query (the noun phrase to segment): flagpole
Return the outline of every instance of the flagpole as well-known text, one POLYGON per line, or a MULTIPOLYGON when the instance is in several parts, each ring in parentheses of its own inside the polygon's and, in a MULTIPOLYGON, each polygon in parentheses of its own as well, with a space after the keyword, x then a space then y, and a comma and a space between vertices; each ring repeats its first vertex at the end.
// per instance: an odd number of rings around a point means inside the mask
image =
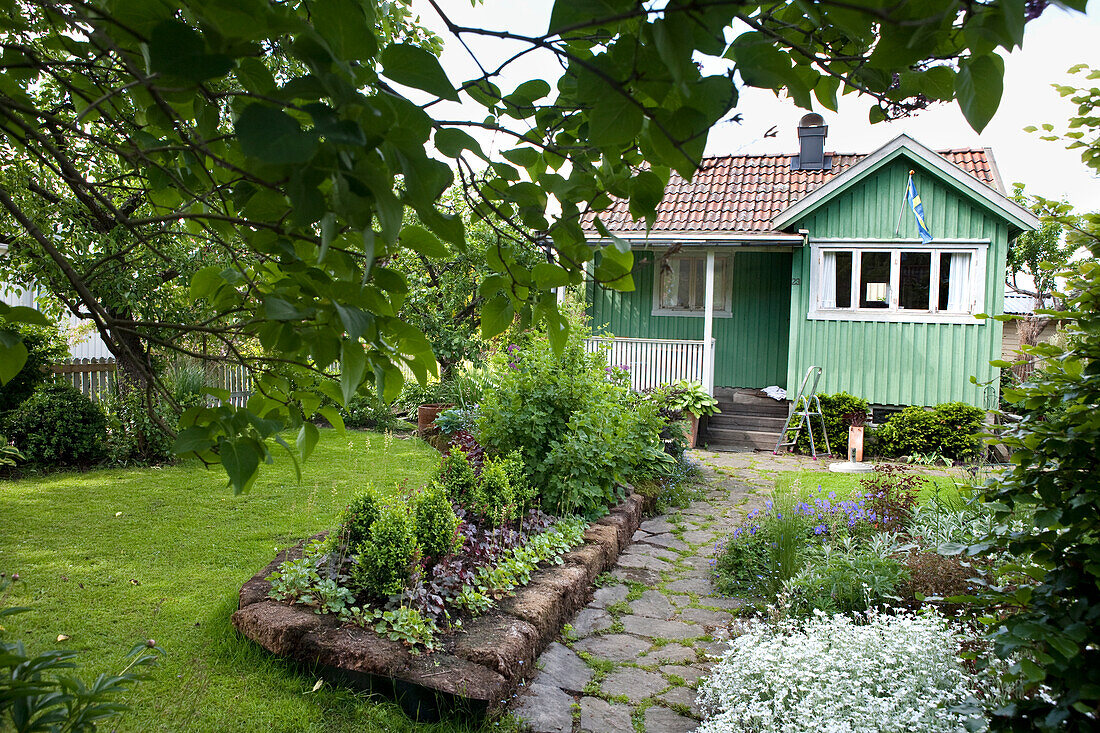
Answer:
POLYGON ((906 185, 903 194, 902 206, 899 211, 899 215, 895 233, 895 237, 899 236, 900 230, 900 226, 908 198, 908 194, 911 183, 911 179, 914 171, 910 170, 906 185))

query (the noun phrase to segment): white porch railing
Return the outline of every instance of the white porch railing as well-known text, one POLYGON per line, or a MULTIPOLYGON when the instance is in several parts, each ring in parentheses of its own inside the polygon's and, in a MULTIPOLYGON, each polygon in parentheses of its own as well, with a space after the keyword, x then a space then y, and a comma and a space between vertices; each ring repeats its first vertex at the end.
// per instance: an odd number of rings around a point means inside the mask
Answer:
POLYGON ((586 350, 591 353, 604 352, 609 366, 621 366, 627 368, 632 388, 636 390, 650 389, 663 384, 684 380, 702 383, 709 394, 713 394, 713 365, 715 340, 711 338, 709 350, 705 348, 705 342, 701 340, 673 340, 630 338, 595 337, 586 339, 585 344, 586 350), (703 368, 709 362, 710 369, 703 368))

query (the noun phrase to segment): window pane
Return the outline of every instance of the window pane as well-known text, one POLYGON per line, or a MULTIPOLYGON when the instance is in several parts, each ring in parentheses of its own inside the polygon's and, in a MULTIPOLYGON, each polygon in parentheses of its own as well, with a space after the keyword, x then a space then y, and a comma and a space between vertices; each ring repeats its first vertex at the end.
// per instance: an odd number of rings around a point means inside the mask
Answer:
POLYGON ((678 291, 680 260, 672 258, 660 262, 660 283, 659 306, 663 308, 675 308, 678 291))
POLYGON ((823 253, 822 262, 820 300, 820 307, 824 309, 843 308, 851 308, 852 272, 853 252, 828 251, 823 253))
POLYGON ((725 308, 726 300, 730 287, 728 267, 729 262, 728 258, 721 256, 716 256, 714 266, 714 281, 713 308, 716 312, 721 311, 725 308))
POLYGON ((859 308, 889 308, 889 290, 891 263, 891 255, 887 252, 864 252, 861 257, 861 271, 860 275, 859 308))
POLYGON ((694 257, 690 260, 693 273, 693 279, 691 286, 690 308, 693 310, 703 310, 704 306, 705 290, 705 257, 694 257))
POLYGON ((949 312, 968 312, 970 308, 969 282, 970 278, 970 263, 971 255, 967 253, 942 253, 940 257, 940 266, 938 296, 938 302, 939 310, 949 312))
POLYGON ((932 256, 930 252, 900 252, 899 309, 928 311, 930 307, 930 289, 932 256))

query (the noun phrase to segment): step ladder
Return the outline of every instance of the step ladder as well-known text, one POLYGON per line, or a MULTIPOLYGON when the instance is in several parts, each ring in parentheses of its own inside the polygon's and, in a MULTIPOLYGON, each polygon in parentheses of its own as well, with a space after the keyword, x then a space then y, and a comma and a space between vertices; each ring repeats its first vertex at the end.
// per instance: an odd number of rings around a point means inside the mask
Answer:
POLYGON ((813 460, 818 458, 811 417, 818 417, 825 450, 821 455, 831 455, 829 444, 820 402, 817 392, 817 386, 824 370, 819 366, 811 366, 807 371, 792 404, 792 409, 787 418, 773 453, 779 455, 782 448, 795 446, 801 433, 802 427, 806 428, 809 437, 813 460), (797 415, 798 421, 793 437, 789 442, 785 440, 797 415), (814 378, 810 386, 811 375, 814 378))

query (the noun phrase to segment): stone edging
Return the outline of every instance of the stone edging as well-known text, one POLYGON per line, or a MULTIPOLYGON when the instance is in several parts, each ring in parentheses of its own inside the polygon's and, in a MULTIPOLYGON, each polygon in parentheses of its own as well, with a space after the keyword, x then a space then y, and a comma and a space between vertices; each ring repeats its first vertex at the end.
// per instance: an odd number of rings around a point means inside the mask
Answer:
POLYGON ((266 579, 283 561, 300 557, 303 545, 284 551, 240 589, 239 608, 231 619, 238 631, 270 652, 313 667, 324 677, 361 689, 393 695, 407 712, 421 719, 434 719, 446 710, 481 714, 504 707, 521 681, 534 674, 536 658, 558 634, 563 624, 588 602, 591 584, 600 573, 611 569, 652 506, 652 500, 633 494, 586 530, 585 544, 562 556, 563 563, 532 572, 531 582, 455 633, 441 636, 441 648, 431 653, 413 654, 406 646, 356 626, 342 624, 338 618, 268 599, 270 584, 266 579))

